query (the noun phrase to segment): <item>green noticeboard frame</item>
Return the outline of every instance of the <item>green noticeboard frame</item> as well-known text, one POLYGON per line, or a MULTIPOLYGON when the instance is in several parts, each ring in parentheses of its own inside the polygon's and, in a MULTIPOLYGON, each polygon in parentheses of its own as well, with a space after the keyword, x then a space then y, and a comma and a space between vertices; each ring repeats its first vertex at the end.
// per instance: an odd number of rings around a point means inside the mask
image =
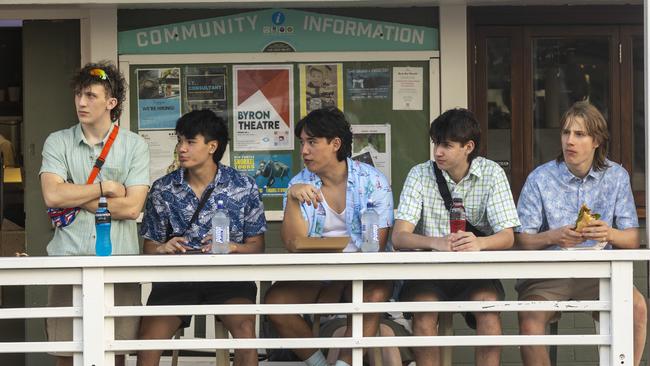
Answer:
MULTIPOLYGON (((300 64, 335 63, 342 65, 344 109, 346 116, 351 124, 387 124, 391 126, 391 180, 396 208, 406 176, 412 167, 430 158, 430 143, 428 131, 431 118, 439 113, 438 57, 424 58, 421 52, 411 61, 408 55, 401 55, 395 60, 355 61, 364 57, 345 56, 334 62, 335 56, 325 60, 321 58, 304 56, 299 60, 279 62, 268 58, 278 58, 277 54, 261 54, 266 62, 251 61, 249 56, 247 63, 220 57, 213 62, 187 62, 187 58, 196 58, 189 54, 182 63, 181 55, 135 56, 123 55, 120 59, 120 66, 126 77, 128 69, 129 95, 128 106, 125 106, 123 124, 127 124, 132 131, 138 132, 138 88, 137 69, 180 68, 182 81, 187 70, 209 67, 213 69, 222 69, 225 73, 227 118, 231 140, 229 146, 230 156, 246 152, 233 152, 232 136, 233 122, 232 109, 233 65, 253 64, 260 65, 267 63, 293 65, 294 75, 294 124, 300 120, 300 64), (423 77, 422 110, 393 110, 393 92, 392 77, 393 67, 408 67, 421 68, 423 77), (348 70, 388 69, 391 76, 391 85, 388 97, 378 98, 352 98, 346 89, 348 70)), ((268 151, 268 153, 291 153, 291 176, 297 174, 303 167, 301 158, 299 141, 295 138, 293 151, 268 151)), ((274 213, 269 220, 279 219, 278 214, 282 209, 282 196, 264 196, 263 200, 267 214, 274 213)), ((181 113, 188 112, 185 94, 181 93, 181 113)))

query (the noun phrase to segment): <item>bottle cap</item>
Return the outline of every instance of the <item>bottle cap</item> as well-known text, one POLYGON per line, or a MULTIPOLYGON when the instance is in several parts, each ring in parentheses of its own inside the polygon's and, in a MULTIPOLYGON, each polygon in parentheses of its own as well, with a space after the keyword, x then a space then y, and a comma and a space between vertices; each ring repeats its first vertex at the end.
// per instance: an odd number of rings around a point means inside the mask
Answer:
POLYGON ((218 200, 217 203, 217 208, 219 209, 223 209, 224 207, 224 205, 223 200, 218 200))
POLYGON ((462 204, 463 203, 463 199, 459 197, 454 197, 452 200, 452 202, 456 203, 457 202, 462 204))
POLYGON ((102 207, 107 207, 107 198, 103 196, 102 195, 99 199, 99 206, 102 207))
POLYGON ((372 199, 368 199, 367 204, 367 208, 372 208, 374 207, 374 203, 372 199))

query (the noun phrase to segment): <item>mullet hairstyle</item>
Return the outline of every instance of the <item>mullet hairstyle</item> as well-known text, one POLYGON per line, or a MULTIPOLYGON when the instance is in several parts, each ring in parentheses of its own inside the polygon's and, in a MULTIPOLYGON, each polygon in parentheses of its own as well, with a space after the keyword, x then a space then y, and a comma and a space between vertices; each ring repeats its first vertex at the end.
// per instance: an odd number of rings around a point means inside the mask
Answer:
POLYGON ((84 89, 93 85, 99 84, 104 86, 107 97, 112 97, 116 99, 117 103, 110 113, 111 121, 115 122, 120 118, 122 111, 122 105, 126 97, 127 84, 123 76, 112 62, 104 60, 96 63, 88 63, 72 77, 70 84, 75 94, 79 93, 84 89), (106 74, 108 80, 104 80, 96 76, 89 74, 92 69, 102 69, 106 74))
POLYGON ((434 144, 441 143, 446 141, 457 142, 464 145, 470 141, 474 141, 474 149, 468 156, 468 162, 471 163, 478 155, 480 148, 481 131, 480 126, 473 113, 466 109, 460 108, 454 108, 446 111, 435 119, 430 126, 429 134, 431 139, 434 144))
POLYGON ((322 108, 311 112, 297 123, 294 132, 296 137, 299 139, 303 129, 309 137, 322 137, 327 139, 328 143, 333 139, 338 137, 341 141, 341 146, 337 152, 337 160, 342 161, 351 156, 352 146, 352 139, 353 137, 350 124, 346 119, 344 113, 337 108, 322 108))
POLYGON ((218 165, 226 150, 229 139, 228 128, 227 124, 223 118, 218 116, 210 110, 204 109, 202 110, 195 110, 185 114, 178 119, 175 130, 178 136, 182 136, 188 139, 194 138, 199 134, 203 136, 205 143, 216 140, 218 144, 217 148, 212 157, 214 162, 218 165))
MULTIPOLYGON (((599 146, 595 149, 594 158, 592 164, 592 168, 596 171, 602 171, 609 167, 606 161, 608 152, 609 138, 609 133, 606 120, 597 108, 587 101, 578 101, 571 106, 563 115, 561 121, 561 133, 570 123, 574 122, 576 118, 581 118, 584 122, 584 124, 587 134, 592 137, 599 146)), ((560 162, 564 161, 563 153, 561 150, 556 160, 560 162)))

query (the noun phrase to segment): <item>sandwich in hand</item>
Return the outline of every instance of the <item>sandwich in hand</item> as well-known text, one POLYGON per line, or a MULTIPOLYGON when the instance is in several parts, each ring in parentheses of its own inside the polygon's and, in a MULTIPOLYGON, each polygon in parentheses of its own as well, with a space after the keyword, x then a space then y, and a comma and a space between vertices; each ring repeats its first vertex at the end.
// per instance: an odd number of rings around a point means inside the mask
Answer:
POLYGON ((580 233, 584 228, 588 226, 591 222, 600 218, 600 214, 592 213, 590 208, 588 208, 586 204, 583 203, 579 211, 577 219, 575 223, 575 230, 580 233))

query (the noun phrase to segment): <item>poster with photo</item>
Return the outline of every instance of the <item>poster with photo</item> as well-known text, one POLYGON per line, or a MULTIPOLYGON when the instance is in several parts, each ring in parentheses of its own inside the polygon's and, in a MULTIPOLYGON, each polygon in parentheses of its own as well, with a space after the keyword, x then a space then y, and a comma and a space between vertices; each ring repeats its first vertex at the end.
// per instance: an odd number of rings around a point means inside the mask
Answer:
MULTIPOLYGON (((186 99, 186 111, 206 109, 212 110, 216 114, 227 120, 226 81, 226 77, 225 73, 213 74, 206 73, 194 75, 187 74, 185 77, 186 99)), ((210 72, 208 69, 206 72, 210 72)))
POLYGON ((344 107, 342 64, 299 64, 300 80, 300 115, 303 117, 314 110, 326 107, 336 107, 343 111, 344 107))
POLYGON ((175 128, 176 121, 181 116, 181 97, 180 68, 160 68, 156 69, 139 69, 136 71, 137 77, 138 99, 138 127, 140 130, 149 129, 171 129, 175 128))
POLYGON ((266 153, 238 153, 233 155, 233 167, 238 170, 251 176, 256 182, 260 193, 264 196, 281 196, 286 192, 289 182, 293 175, 291 171, 292 161, 291 153, 272 154, 266 153))
POLYGON ((294 146, 293 135, 293 65, 233 65, 233 88, 234 92, 233 107, 233 151, 286 150, 293 150, 294 146))
POLYGON ((364 125, 354 124, 352 126, 353 137, 352 152, 352 159, 366 163, 373 166, 383 173, 391 184, 391 126, 388 124, 364 125))
POLYGON ((423 110, 423 67, 393 67, 393 110, 423 110))
POLYGON ((376 99, 388 99, 390 95, 391 77, 389 67, 380 67, 382 68, 360 69, 355 69, 347 70, 346 89, 347 98, 351 100, 376 99))

